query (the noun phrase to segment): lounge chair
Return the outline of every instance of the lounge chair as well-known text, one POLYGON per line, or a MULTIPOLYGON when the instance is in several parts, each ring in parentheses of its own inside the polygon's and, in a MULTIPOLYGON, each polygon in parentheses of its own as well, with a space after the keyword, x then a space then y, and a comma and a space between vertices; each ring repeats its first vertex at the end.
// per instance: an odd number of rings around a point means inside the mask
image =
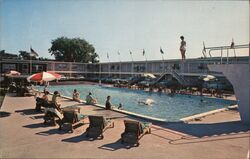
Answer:
POLYGON ((109 128, 113 128, 114 126, 114 122, 111 120, 106 119, 102 116, 88 116, 89 118, 89 122, 90 122, 89 126, 86 130, 87 134, 86 135, 87 137, 96 138, 100 137, 102 139, 104 138, 103 134, 105 130, 107 130, 109 128))
POLYGON ((44 110, 45 110, 44 120, 44 124, 48 124, 48 123, 55 126, 56 124, 56 118, 59 118, 59 121, 63 119, 63 115, 59 109, 58 109, 54 103, 46 103, 46 106, 44 110))
POLYGON ((9 93, 13 93, 17 91, 17 88, 15 84, 10 84, 8 88, 9 93))
POLYGON ((36 100, 36 105, 35 109, 38 113, 39 112, 41 111, 41 107, 48 107, 48 103, 49 105, 48 101, 44 100, 43 98, 37 97, 36 100))
POLYGON ((121 135, 121 143, 125 143, 136 144, 136 146, 139 146, 139 141, 142 136, 148 133, 151 133, 151 128, 152 124, 147 122, 143 122, 128 120, 124 120, 125 128, 125 133, 124 131, 121 135))
POLYGON ((69 124, 70 126, 70 131, 73 132, 73 130, 74 126, 80 124, 82 122, 83 124, 83 120, 86 116, 83 115, 78 113, 79 112, 73 111, 63 111, 63 116, 62 120, 59 120, 59 127, 60 125, 59 130, 61 130, 64 126, 64 124, 69 124))

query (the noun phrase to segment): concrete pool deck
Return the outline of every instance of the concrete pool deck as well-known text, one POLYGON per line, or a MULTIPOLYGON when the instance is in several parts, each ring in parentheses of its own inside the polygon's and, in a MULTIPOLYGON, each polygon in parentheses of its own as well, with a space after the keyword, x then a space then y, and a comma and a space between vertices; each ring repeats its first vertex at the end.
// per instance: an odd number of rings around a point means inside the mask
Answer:
POLYGON ((15 97, 11 94, 7 94, 1 107, 0 126, 0 158, 111 158, 134 159, 141 158, 145 159, 149 158, 166 159, 179 159, 183 158, 188 159, 246 159, 249 148, 249 127, 240 122, 239 112, 232 110, 224 111, 207 116, 197 121, 191 121, 187 123, 153 123, 152 133, 144 136, 140 141, 140 147, 129 147, 120 143, 120 136, 124 129, 123 119, 132 119, 141 120, 127 115, 93 106, 81 104, 65 99, 61 99, 62 106, 77 105, 81 108, 81 113, 88 115, 98 114, 113 118, 115 124, 114 128, 105 131, 103 140, 97 140, 91 141, 85 138, 85 131, 88 126, 87 118, 84 125, 77 128, 72 134, 65 131, 59 131, 57 126, 45 126, 43 123, 43 114, 34 112, 35 105, 35 101, 34 97, 15 97))

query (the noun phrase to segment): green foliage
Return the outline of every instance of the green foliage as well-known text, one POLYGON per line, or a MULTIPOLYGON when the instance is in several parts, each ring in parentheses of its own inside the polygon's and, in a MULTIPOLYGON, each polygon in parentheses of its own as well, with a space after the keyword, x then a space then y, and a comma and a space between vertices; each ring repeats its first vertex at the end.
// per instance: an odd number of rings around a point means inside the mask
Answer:
POLYGON ((49 50, 50 54, 54 56, 57 61, 76 62, 81 62, 86 63, 90 62, 95 63, 99 62, 97 59, 98 55, 95 52, 95 48, 85 40, 84 39, 76 38, 71 39, 66 37, 60 37, 51 41, 52 45, 51 48, 49 50))

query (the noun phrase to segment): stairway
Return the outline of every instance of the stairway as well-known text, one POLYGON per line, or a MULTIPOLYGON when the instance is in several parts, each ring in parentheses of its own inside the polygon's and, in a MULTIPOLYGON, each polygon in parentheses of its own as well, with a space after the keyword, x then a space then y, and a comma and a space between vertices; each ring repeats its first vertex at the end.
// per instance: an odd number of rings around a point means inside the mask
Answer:
POLYGON ((182 77, 184 76, 179 75, 175 70, 171 69, 170 68, 170 72, 172 76, 176 79, 177 79, 178 82, 182 85, 186 85, 189 83, 182 77))
POLYGON ((159 78, 156 79, 155 83, 156 83, 160 82, 165 75, 169 73, 164 72, 164 73, 161 74, 159 78))
POLYGON ((179 75, 174 69, 170 68, 169 68, 164 72, 160 75, 160 77, 154 82, 156 83, 160 82, 162 79, 166 74, 170 74, 182 85, 186 85, 189 83, 182 77, 184 76, 179 75))

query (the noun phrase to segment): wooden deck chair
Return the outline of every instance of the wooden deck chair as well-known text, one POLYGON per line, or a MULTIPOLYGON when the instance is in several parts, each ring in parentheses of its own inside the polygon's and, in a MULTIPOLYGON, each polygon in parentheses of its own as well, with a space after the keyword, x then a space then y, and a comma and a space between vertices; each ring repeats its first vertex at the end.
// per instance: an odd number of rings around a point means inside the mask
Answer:
POLYGON ((73 111, 65 111, 63 112, 63 116, 62 120, 59 120, 59 130, 63 130, 61 129, 63 128, 65 124, 69 124, 70 128, 70 131, 73 132, 73 130, 74 126, 79 124, 82 123, 83 125, 83 121, 86 116, 83 115, 78 113, 79 112, 73 111))
POLYGON ((148 133, 151 133, 151 129, 152 123, 144 122, 135 121, 129 120, 124 120, 125 127, 125 131, 121 134, 121 143, 125 143, 136 144, 136 146, 139 146, 139 141, 142 136, 148 133))
POLYGON ((106 129, 111 128, 115 127, 114 126, 114 122, 111 120, 106 119, 102 116, 88 116, 89 120, 90 123, 88 128, 86 130, 87 135, 86 133, 86 135, 87 137, 96 138, 100 137, 102 139, 104 138, 103 133, 106 129))
POLYGON ((44 108, 49 106, 50 103, 42 98, 38 97, 36 99, 36 105, 35 109, 37 112, 41 112, 41 107, 45 107, 44 108))
POLYGON ((56 118, 60 119, 59 120, 59 121, 63 119, 63 115, 59 110, 52 106, 54 104, 48 104, 48 107, 45 108, 44 123, 45 124, 49 124, 55 126, 56 124, 56 118))

